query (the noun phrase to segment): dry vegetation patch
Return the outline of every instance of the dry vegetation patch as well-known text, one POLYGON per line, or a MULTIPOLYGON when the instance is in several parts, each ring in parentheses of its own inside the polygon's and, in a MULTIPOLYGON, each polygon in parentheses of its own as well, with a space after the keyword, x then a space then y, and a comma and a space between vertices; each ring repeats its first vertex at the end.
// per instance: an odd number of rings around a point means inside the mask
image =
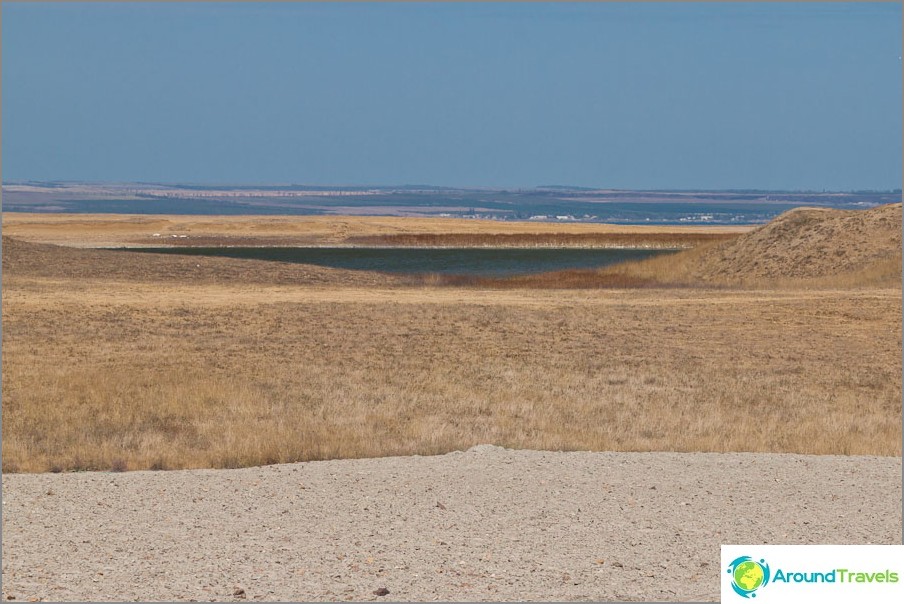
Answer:
MULTIPOLYGON (((740 226, 659 225, 653 226, 618 225, 595 223, 516 222, 446 218, 422 218, 382 216, 207 216, 84 214, 49 214, 5 213, 3 219, 3 235, 27 241, 82 247, 116 247, 174 245, 270 245, 275 246, 326 245, 388 240, 398 237, 459 237, 494 238, 500 236, 527 236, 533 238, 585 238, 628 237, 660 239, 666 234, 690 239, 715 237, 719 234, 737 234, 750 231, 752 227, 740 226)), ((576 245, 587 244, 585 239, 576 245)))
MULTIPOLYGON (((502 281, 428 282, 358 272, 249 260, 168 256, 65 248, 3 239, 3 470, 8 471, 229 467, 330 458, 441 453, 487 442, 511 448, 631 451, 737 451, 901 455, 901 285, 883 286, 882 262, 900 263, 900 247, 889 261, 857 244, 847 256, 852 272, 805 281, 760 277, 759 289, 742 289, 729 278, 707 280, 715 254, 752 246, 777 229, 792 241, 796 216, 787 225, 760 229, 731 241, 711 242, 689 251, 601 271, 575 271, 502 281)), ((854 218, 900 226, 900 205, 854 218)), ((777 266, 816 244, 806 238, 783 258, 769 260, 777 266)), ((831 214, 819 223, 841 236, 834 223, 848 216, 831 214)), ((888 256, 888 240, 858 231, 857 241, 879 241, 888 256)))
POLYGON ((6 471, 130 468, 230 467, 327 458, 439 453, 487 442, 518 448, 581 450, 773 451, 900 455, 900 291, 781 294, 662 291, 610 291, 593 296, 564 292, 521 304, 487 297, 455 300, 453 289, 425 290, 423 299, 405 297, 406 290, 375 291, 373 301, 335 289, 283 289, 280 301, 269 301, 269 290, 246 291, 237 304, 224 297, 194 303, 192 286, 171 286, 152 302, 114 282, 86 283, 78 296, 52 296, 55 283, 32 283, 29 289, 3 293, 3 464, 6 471))
POLYGON ((11 278, 11 285, 24 278, 65 281, 77 288, 82 281, 100 279, 134 283, 158 283, 229 284, 240 286, 267 284, 376 286, 403 282, 400 278, 389 275, 280 262, 263 262, 242 259, 127 252, 128 251, 66 248, 60 246, 27 242, 4 236, 2 240, 3 250, 2 260, 3 272, 11 278))

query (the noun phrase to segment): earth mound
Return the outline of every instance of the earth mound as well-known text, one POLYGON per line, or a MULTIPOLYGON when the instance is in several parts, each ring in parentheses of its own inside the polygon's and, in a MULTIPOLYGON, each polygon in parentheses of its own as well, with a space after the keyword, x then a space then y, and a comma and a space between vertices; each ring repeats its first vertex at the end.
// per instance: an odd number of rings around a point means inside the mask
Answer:
POLYGON ((786 212, 764 226, 734 239, 701 249, 691 271, 692 277, 705 281, 730 281, 792 279, 826 279, 847 275, 858 275, 865 281, 887 284, 900 283, 902 251, 902 203, 897 203, 859 211, 848 211, 820 208, 799 208, 786 212))

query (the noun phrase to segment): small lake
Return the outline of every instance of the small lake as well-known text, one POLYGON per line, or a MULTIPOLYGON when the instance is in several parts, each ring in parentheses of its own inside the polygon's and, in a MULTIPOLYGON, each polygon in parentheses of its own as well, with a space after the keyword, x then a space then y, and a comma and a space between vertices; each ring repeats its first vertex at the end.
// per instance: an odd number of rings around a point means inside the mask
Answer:
POLYGON ((596 268, 622 262, 643 259, 675 250, 627 249, 525 248, 428 248, 302 247, 185 247, 181 248, 128 248, 128 251, 254 259, 316 265, 336 268, 408 274, 426 273, 501 276, 547 272, 567 269, 596 268))

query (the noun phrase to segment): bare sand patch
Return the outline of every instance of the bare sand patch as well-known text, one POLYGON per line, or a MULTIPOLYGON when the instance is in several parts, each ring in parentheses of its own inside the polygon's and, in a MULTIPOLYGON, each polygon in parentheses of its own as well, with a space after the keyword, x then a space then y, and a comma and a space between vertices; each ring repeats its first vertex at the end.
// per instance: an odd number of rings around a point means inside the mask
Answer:
POLYGON ((901 535, 901 458, 759 454, 635 453, 565 453, 511 450, 482 446, 441 456, 326 461, 231 470, 17 475, 3 476, 3 599, 100 600, 235 600, 238 588, 248 600, 377 600, 374 590, 386 588, 389 600, 595 600, 716 601, 719 593, 719 545, 723 543, 898 543, 901 535))

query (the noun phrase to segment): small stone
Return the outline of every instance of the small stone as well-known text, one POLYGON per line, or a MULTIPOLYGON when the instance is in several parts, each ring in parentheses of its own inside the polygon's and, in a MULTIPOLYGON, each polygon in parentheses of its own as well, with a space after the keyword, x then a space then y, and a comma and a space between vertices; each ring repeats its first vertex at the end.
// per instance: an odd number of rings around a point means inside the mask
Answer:
POLYGON ((441 502, 437 502, 436 505, 436 507, 442 510, 446 510, 447 509, 445 505, 444 506, 441 502))
POLYGON ((373 593, 374 595, 381 596, 385 596, 389 594, 390 592, 387 588, 383 587, 376 589, 373 593))
POLYGON ((239 598, 245 598, 246 596, 245 590, 241 587, 240 586, 235 588, 233 592, 233 596, 239 598))

